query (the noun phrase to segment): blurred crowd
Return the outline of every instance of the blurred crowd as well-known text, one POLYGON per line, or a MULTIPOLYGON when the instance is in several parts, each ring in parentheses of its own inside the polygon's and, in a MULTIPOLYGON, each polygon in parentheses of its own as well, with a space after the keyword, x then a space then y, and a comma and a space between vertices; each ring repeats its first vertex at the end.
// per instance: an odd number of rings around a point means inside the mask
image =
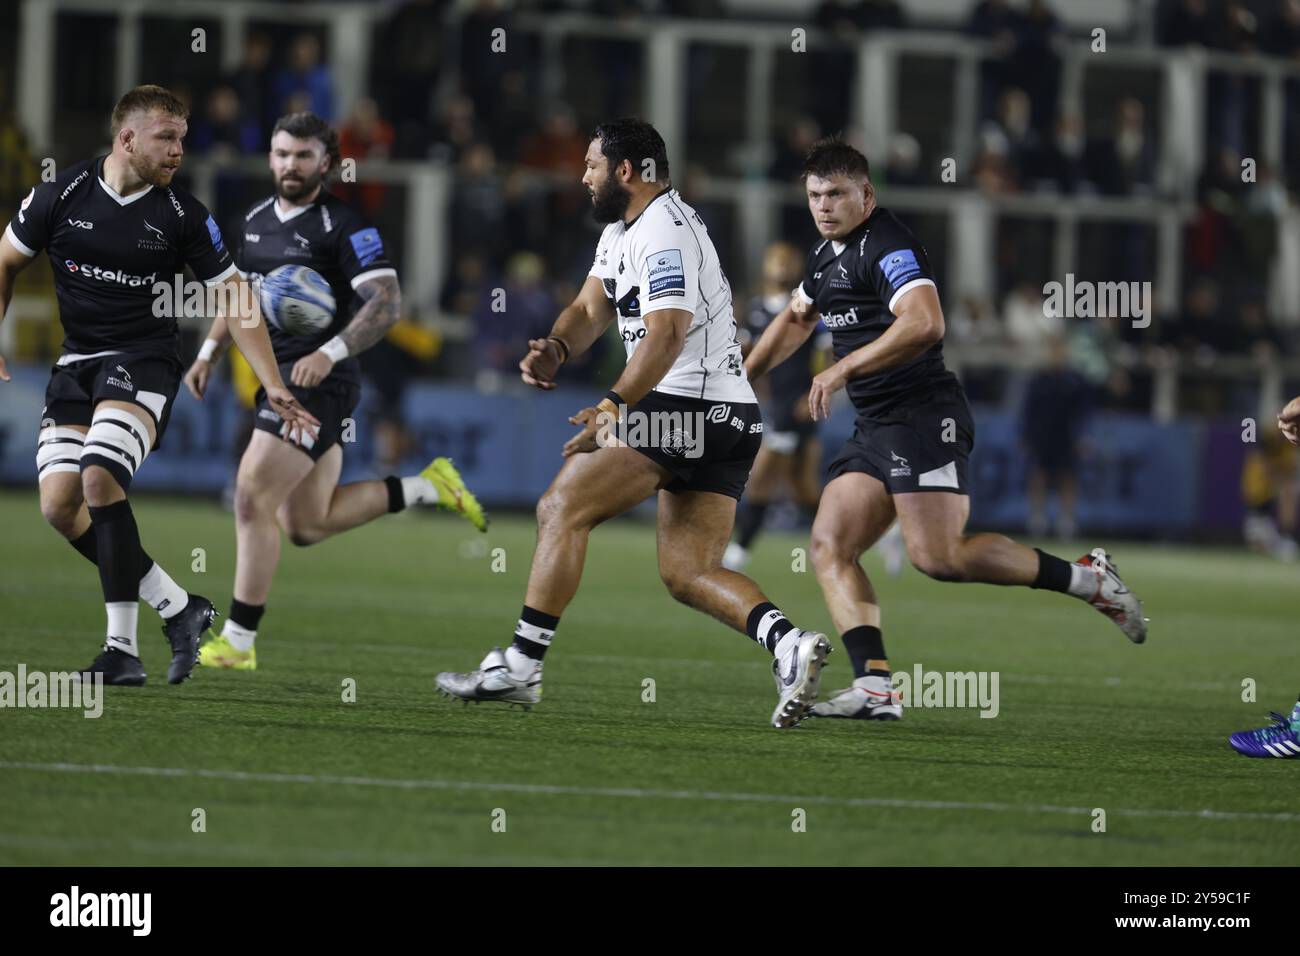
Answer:
MULTIPOLYGON (((603 117, 638 111, 642 103, 643 45, 627 40, 596 37, 565 41, 565 75, 559 91, 547 82, 539 36, 507 28, 518 12, 549 14, 573 9, 632 24, 670 17, 719 19, 729 16, 725 0, 471 0, 398 0, 374 26, 365 95, 342 113, 325 28, 254 27, 245 38, 238 67, 226 75, 182 78, 173 85, 194 104, 188 149, 209 156, 260 155, 277 115, 308 108, 338 125, 345 157, 446 162, 456 171, 448 225, 454 253, 439 301, 444 312, 468 319, 474 331, 439 371, 476 369, 485 388, 513 378, 519 343, 545 328, 585 276, 595 235, 580 178, 589 129, 603 117), (510 56, 486 55, 498 28, 507 29, 510 56), (509 322, 493 306, 493 290, 507 289, 509 322)), ((1267 308, 1268 269, 1277 254, 1275 221, 1300 186, 1300 82, 1285 84, 1283 169, 1257 164, 1252 182, 1243 181, 1241 159, 1260 152, 1260 83, 1237 74, 1212 69, 1207 90, 1203 169, 1184 243, 1184 289, 1155 289, 1153 328, 1138 334, 1124 321, 1071 323, 1044 310, 1042 284, 1051 279, 1051 230, 1004 218, 998 228, 996 292, 987 302, 946 290, 953 344, 1005 345, 1048 361, 1062 337, 1071 367, 1104 385, 1105 400, 1122 407, 1149 408, 1151 379, 1132 368, 1176 359, 1208 367, 1226 353, 1264 362, 1297 353, 1294 336, 1267 308)), ((965 0, 964 32, 994 51, 980 68, 978 137, 970 163, 971 186, 985 193, 1170 198, 1162 192, 1159 99, 1150 85, 1110 86, 1086 97, 1085 116, 1060 111, 1063 45, 1089 38, 1068 32, 1060 17, 1065 0, 965 0)), ((848 96, 827 96, 826 89, 853 89, 856 41, 873 30, 928 27, 910 22, 899 0, 823 0, 812 21, 821 32, 815 71, 782 79, 771 141, 756 150, 713 150, 706 127, 713 116, 738 113, 736 81, 724 82, 729 65, 705 44, 692 45, 685 65, 692 161, 674 177, 685 193, 710 176, 756 176, 793 183, 808 145, 827 132, 852 129, 848 96)), ((1158 0, 1146 34, 1162 47, 1248 52, 1300 62, 1300 0, 1158 0)), ((924 128, 928 109, 899 108, 896 141, 866 148, 886 205, 895 187, 942 185, 940 161, 955 145, 924 128)), ((1157 272, 1154 226, 1120 222, 1097 224, 1079 243, 1079 274, 1100 281, 1147 280, 1157 272)), ((366 181, 333 186, 392 234, 403 216, 401 187, 366 181)), ((736 250, 739 225, 730 210, 695 197, 721 250, 736 250)), ((917 218, 913 226, 943 264, 943 227, 917 218)), ((950 108, 950 80, 918 86, 940 114, 950 108)), ((571 371, 599 378, 609 355, 601 352, 571 371)), ((757 263, 727 265, 732 277, 758 276, 757 263)), ((808 231, 785 238, 811 241, 808 231)))

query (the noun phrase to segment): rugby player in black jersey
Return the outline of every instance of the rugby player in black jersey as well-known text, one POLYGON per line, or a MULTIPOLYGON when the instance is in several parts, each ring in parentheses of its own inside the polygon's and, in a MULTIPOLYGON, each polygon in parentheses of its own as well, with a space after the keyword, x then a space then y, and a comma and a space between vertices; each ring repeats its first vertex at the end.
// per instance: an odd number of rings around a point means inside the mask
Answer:
MULTIPOLYGON (((302 265, 313 269, 328 283, 337 306, 332 323, 313 333, 295 334, 271 322, 271 339, 281 374, 290 381, 292 391, 322 423, 317 435, 289 435, 275 409, 259 394, 254 432, 240 462, 235 499, 237 558, 232 604, 221 634, 205 642, 200 653, 201 665, 247 670, 256 669, 255 641, 280 556, 281 528, 295 545, 307 546, 391 512, 422 503, 457 512, 484 532, 487 519, 448 458, 436 458, 419 474, 338 485, 349 424, 360 397, 360 367, 357 356, 381 340, 401 315, 398 277, 378 230, 326 188, 326 179, 340 168, 338 134, 316 115, 304 111, 279 118, 273 130, 268 159, 276 191, 247 210, 238 236, 232 236, 238 270, 255 283, 283 265, 302 265)), ((196 397, 202 399, 214 363, 229 344, 225 320, 218 318, 184 381, 196 397)))
MULTIPOLYGON (((196 660, 200 637, 215 613, 206 598, 186 594, 143 550, 127 493, 146 456, 160 446, 182 375, 177 321, 165 305, 186 264, 210 287, 221 287, 215 299, 232 305, 230 328, 276 410, 296 433, 308 434, 318 422, 303 409, 281 380, 257 305, 206 207, 171 181, 181 163, 188 109, 162 86, 140 86, 126 93, 112 110, 112 152, 65 169, 54 181, 34 186, 0 239, 0 319, 10 300, 15 276, 44 248, 51 262, 64 339, 63 353, 52 370, 38 438, 37 460, 41 507, 46 519, 98 568, 108 617, 104 650, 83 673, 101 673, 106 684, 142 685, 146 678, 137 643, 138 600, 143 597, 160 612, 173 655, 167 679, 176 684, 188 677, 196 660)), ((0 378, 9 378, 0 359, 0 378)))
POLYGON ((1073 563, 1019 544, 999 534, 964 534, 969 508, 967 465, 976 430, 963 390, 942 359, 944 320, 933 272, 923 247, 894 214, 877 204, 866 157, 846 143, 834 138, 818 142, 807 155, 803 179, 810 211, 822 239, 808 255, 803 281, 745 361, 750 378, 756 378, 793 355, 821 320, 832 335, 836 363, 815 377, 808 396, 812 419, 826 419, 833 394, 845 388, 857 412, 856 429, 830 467, 812 533, 811 558, 831 614, 853 664, 854 685, 812 708, 816 716, 899 719, 902 708, 893 689, 881 632, 878 599, 858 559, 898 518, 909 557, 917 568, 934 579, 1046 588, 1079 597, 1107 615, 1136 644, 1146 639, 1146 622, 1139 602, 1118 577, 1103 548, 1073 563))

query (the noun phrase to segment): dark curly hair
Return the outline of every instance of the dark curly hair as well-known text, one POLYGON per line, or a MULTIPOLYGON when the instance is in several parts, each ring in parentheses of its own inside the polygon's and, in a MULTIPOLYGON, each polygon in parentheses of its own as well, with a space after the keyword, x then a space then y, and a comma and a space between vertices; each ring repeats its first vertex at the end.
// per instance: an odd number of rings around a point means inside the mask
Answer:
POLYGON ((601 124, 592 131, 591 138, 600 142, 602 152, 608 162, 611 172, 625 160, 630 161, 638 175, 643 169, 645 159, 652 159, 656 182, 666 182, 669 178, 669 165, 665 143, 658 131, 649 123, 633 117, 626 117, 601 124))
POLYGON ((823 179, 836 175, 845 175, 855 178, 870 179, 870 169, 867 157, 858 150, 838 137, 825 137, 812 145, 805 157, 801 182, 806 182, 808 175, 814 175, 823 179))

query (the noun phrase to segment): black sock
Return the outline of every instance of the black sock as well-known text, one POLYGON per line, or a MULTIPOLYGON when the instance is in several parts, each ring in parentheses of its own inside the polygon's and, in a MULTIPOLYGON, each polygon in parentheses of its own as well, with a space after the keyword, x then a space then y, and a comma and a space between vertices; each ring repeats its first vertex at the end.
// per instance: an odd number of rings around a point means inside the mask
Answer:
POLYGON ((1047 589, 1068 594, 1072 576, 1071 563, 1036 548, 1034 549, 1039 557, 1039 566, 1037 576, 1031 587, 1037 589, 1047 589))
POLYGON ((559 623, 559 617, 553 616, 524 605, 517 623, 511 646, 515 648, 528 657, 535 660, 542 660, 549 647, 559 623))
POLYGON ((95 538, 96 562, 99 570, 105 603, 137 602, 139 598, 139 585, 143 569, 138 528, 129 501, 124 499, 109 505, 89 508, 95 538))
POLYGON ((250 631, 256 631, 266 608, 266 605, 254 605, 245 603, 237 599, 232 598, 229 615, 229 620, 240 627, 250 631))
POLYGON ((389 502, 388 507, 389 514, 401 511, 406 507, 404 492, 400 478, 393 476, 388 476, 384 479, 387 489, 389 502))
POLYGON ((888 670, 874 669, 868 670, 868 660, 885 660, 886 656, 881 629, 874 626, 864 625, 849 629, 842 636, 842 642, 850 658, 853 672, 855 678, 867 676, 891 676, 888 670))
MULTIPOLYGON (((81 536, 74 540, 70 540, 69 544, 83 556, 93 564, 98 564, 97 545, 97 539, 93 522, 81 536)), ((141 548, 141 578, 148 572, 155 562, 141 548)))
POLYGON ((737 542, 742 548, 749 549, 761 528, 765 519, 769 505, 765 502, 747 502, 741 505, 736 521, 737 533, 737 542))
POLYGON ((781 638, 794 629, 793 625, 776 606, 767 601, 754 607, 749 614, 747 620, 747 631, 750 637, 770 652, 774 652, 777 644, 781 638))

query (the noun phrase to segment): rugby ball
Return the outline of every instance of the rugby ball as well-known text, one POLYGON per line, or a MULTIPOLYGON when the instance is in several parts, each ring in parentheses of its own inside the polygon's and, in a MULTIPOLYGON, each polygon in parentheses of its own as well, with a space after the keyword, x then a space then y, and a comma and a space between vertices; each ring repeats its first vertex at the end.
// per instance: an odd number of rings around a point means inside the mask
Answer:
POLYGON ((328 282, 315 270, 303 265, 284 265, 263 276, 260 287, 260 302, 262 311, 271 325, 289 335, 300 337, 311 337, 324 332, 331 324, 335 315, 336 303, 328 282))

